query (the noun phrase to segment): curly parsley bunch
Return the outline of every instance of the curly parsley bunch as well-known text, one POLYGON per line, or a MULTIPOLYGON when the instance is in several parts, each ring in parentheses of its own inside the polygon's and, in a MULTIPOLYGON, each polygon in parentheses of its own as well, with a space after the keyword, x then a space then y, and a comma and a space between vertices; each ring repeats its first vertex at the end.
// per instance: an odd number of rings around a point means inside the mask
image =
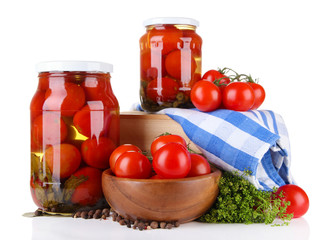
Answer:
MULTIPOLYGON (((278 198, 273 197, 276 190, 270 191, 271 192, 259 190, 247 180, 237 173, 223 172, 223 175, 218 184, 219 186, 219 195, 213 207, 205 214, 200 219, 199 221, 211 223, 244 223, 248 224, 253 223, 264 223, 268 224, 272 223, 277 217, 283 220, 285 225, 293 216, 285 214, 286 209, 290 202, 283 202, 278 198)), ((249 174, 247 171, 243 174, 249 174)))

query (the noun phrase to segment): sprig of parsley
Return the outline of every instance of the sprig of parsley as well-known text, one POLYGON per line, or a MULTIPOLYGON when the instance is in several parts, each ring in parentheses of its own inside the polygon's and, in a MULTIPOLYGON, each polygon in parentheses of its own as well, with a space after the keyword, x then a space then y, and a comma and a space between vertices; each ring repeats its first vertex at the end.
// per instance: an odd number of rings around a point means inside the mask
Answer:
MULTIPOLYGON (((260 223, 271 224, 277 218, 281 219, 284 225, 288 224, 292 217, 293 216, 285 213, 287 206, 291 203, 287 202, 282 202, 279 198, 275 198, 274 195, 277 189, 273 189, 273 191, 265 191, 259 190, 241 175, 237 173, 223 172, 223 175, 218 184, 219 188, 219 194, 215 203, 211 209, 198 220, 203 222, 214 223, 243 223, 247 224, 256 223, 260 223)), ((250 173, 244 172, 245 176, 250 173)))

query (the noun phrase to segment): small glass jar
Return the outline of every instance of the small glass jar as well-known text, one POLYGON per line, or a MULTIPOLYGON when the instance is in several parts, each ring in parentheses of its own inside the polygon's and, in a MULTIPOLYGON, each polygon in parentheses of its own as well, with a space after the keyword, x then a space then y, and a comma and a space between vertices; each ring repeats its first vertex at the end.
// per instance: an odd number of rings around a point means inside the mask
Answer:
POLYGON ((198 25, 196 20, 188 18, 154 18, 145 21, 146 32, 140 39, 140 99, 142 108, 147 111, 154 112, 168 107, 189 108, 194 107, 190 99, 190 92, 192 87, 195 82, 201 79, 201 72, 202 38, 195 32, 198 25))
POLYGON ((109 158, 111 153, 119 144, 119 106, 110 84, 110 72, 112 72, 112 65, 107 63, 78 61, 66 61, 62 62, 42 62, 36 66, 39 73, 39 84, 30 104, 31 118, 31 175, 30 184, 32 197, 36 205, 45 211, 61 213, 71 213, 82 207, 101 207, 106 205, 101 186, 101 175, 103 170, 109 168, 109 158))

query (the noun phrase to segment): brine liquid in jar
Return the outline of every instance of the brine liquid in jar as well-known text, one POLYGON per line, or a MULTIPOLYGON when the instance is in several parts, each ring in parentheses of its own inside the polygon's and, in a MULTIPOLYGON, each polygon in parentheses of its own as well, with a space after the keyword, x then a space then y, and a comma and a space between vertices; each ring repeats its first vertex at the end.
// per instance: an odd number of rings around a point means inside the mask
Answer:
POLYGON ((110 85, 110 74, 113 65, 99 62, 69 61, 66 62, 44 62, 37 65, 37 69, 39 73, 39 82, 37 90, 32 99, 30 107, 31 115, 31 172, 30 185, 32 197, 36 205, 46 211, 61 213, 71 213, 80 208, 107 206, 102 192, 101 181, 102 170, 109 168, 109 158, 111 153, 119 144, 119 105, 110 85))
POLYGON ((201 74, 202 38, 195 32, 198 25, 196 20, 188 18, 155 18, 144 21, 146 32, 140 39, 140 100, 142 108, 147 111, 154 112, 168 107, 189 108, 194 107, 190 99, 190 92, 193 84, 201 79, 201 74))

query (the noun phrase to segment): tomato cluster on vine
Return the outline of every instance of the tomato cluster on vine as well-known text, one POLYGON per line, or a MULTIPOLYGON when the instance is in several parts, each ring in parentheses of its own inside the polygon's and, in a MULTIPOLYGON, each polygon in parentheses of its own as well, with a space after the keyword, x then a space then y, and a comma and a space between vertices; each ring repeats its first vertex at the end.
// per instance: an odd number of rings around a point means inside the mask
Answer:
POLYGON ((189 151, 185 139, 178 135, 167 134, 158 137, 153 141, 150 147, 150 151, 152 160, 152 164, 149 160, 142 152, 140 148, 131 144, 123 144, 114 150, 109 159, 111 171, 118 177, 141 179, 176 179, 188 177, 193 177, 208 174, 212 171, 208 162, 203 156, 189 151))
POLYGON ((253 79, 250 75, 240 74, 229 68, 224 68, 217 70, 210 70, 205 73, 200 81, 195 83, 191 91, 191 100, 195 107, 201 111, 208 112, 218 109, 226 109, 238 111, 243 111, 254 110, 260 107, 265 98, 265 89, 253 79))

